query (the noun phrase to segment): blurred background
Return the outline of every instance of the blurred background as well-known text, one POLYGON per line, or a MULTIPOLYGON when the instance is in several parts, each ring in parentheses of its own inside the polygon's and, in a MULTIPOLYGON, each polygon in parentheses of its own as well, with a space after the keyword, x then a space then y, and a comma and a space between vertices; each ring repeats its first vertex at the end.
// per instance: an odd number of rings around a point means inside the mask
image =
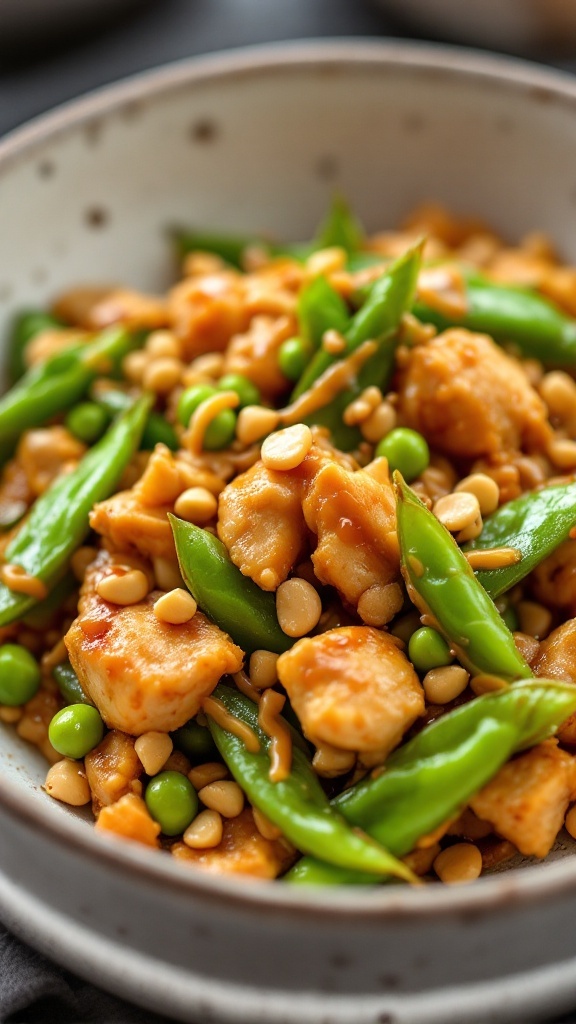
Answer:
MULTIPOLYGON (((336 37, 435 39, 517 54, 576 73, 576 0, 0 0, 0 136, 53 107, 107 83, 164 63, 209 52, 274 41, 336 37)), ((0 924, 0 1022, 8 1024, 57 1024, 82 1020, 86 1024, 104 1021, 122 1024, 162 1024, 165 1020, 114 999, 49 963, 9 935, 0 924)), ((565 1024, 576 1024, 576 1013, 563 1018, 565 1024)))
POLYGON ((519 53, 576 72, 576 0, 368 0, 0 0, 0 135, 61 102, 135 72, 187 56, 252 44, 290 39, 348 36, 435 38, 519 53))

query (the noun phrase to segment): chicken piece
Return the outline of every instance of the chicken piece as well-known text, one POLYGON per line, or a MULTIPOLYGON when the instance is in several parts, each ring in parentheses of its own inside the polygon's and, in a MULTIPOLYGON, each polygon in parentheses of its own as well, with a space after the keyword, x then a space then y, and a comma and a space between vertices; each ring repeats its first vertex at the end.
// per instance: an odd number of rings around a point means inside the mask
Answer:
POLYGON ((345 600, 355 605, 366 590, 376 584, 385 585, 399 576, 399 555, 396 531, 395 498, 390 483, 380 482, 363 470, 352 472, 333 462, 328 462, 321 467, 309 487, 302 506, 306 523, 318 539, 317 547, 312 556, 315 572, 320 581, 337 588, 345 600))
POLYGON ((115 290, 115 285, 94 287, 78 287, 70 289, 58 296, 52 307, 52 312, 57 318, 69 323, 74 327, 89 330, 94 329, 91 317, 92 309, 115 290))
POLYGON ((91 307, 87 318, 89 327, 98 331, 114 324, 121 324, 132 330, 153 330, 168 326, 168 310, 164 300, 154 296, 150 296, 131 290, 118 288, 111 291, 91 307))
POLYGON ((532 591, 536 599, 548 607, 560 609, 572 616, 576 616, 576 540, 568 539, 561 544, 542 562, 535 568, 530 578, 532 587, 532 591))
POLYGON ((251 316, 245 304, 242 278, 236 271, 228 270, 199 277, 187 278, 174 287, 168 296, 168 309, 170 325, 182 343, 182 357, 188 361, 204 353, 225 350, 232 336, 247 329, 251 316))
MULTIPOLYGON (((563 680, 576 684, 576 619, 572 618, 555 630, 541 643, 538 658, 532 667, 536 675, 540 677, 563 680)), ((558 732, 558 736, 561 742, 571 745, 576 745, 576 711, 564 722, 558 732)))
POLYGON ((233 480, 220 495, 218 515, 218 535, 228 549, 231 558, 244 575, 248 576, 264 590, 273 591, 287 578, 292 568, 304 552, 306 545, 307 531, 302 510, 303 480, 301 473, 272 471, 259 460, 253 467, 233 480))
POLYGON ((223 819, 223 838, 217 847, 203 850, 195 850, 180 842, 173 845, 171 849, 172 854, 179 860, 215 874, 242 874, 261 879, 273 879, 282 874, 290 867, 295 858, 294 850, 282 840, 270 840, 263 837, 256 827, 251 809, 246 807, 238 817, 223 819))
POLYGON ((2 531, 19 520, 26 511, 34 496, 30 488, 27 475, 19 459, 15 459, 9 461, 1 472, 0 481, 0 530, 2 531))
POLYGON ((493 780, 470 802, 471 808, 478 817, 491 823, 497 833, 515 845, 521 853, 542 858, 548 854, 562 825, 569 803, 573 800, 576 787, 576 759, 558 747, 556 740, 548 740, 504 765, 493 780))
POLYGON ((238 373, 245 376, 255 384, 264 396, 273 399, 284 393, 288 383, 278 366, 278 351, 283 342, 298 333, 295 318, 287 315, 276 317, 260 315, 253 318, 246 333, 236 334, 230 342, 225 354, 224 373, 238 373))
POLYGON ((168 512, 173 510, 173 505, 147 506, 140 501, 136 492, 133 489, 119 492, 108 499, 95 505, 90 514, 90 526, 98 533, 112 543, 117 549, 127 551, 137 551, 146 557, 157 558, 174 559, 175 555, 174 539, 168 518, 168 512))
POLYGON ((112 832, 125 839, 129 839, 151 847, 159 848, 160 844, 159 840, 160 826, 153 819, 149 813, 145 803, 139 796, 133 793, 127 793, 118 802, 103 808, 95 824, 96 830, 112 832))
POLYGON ((378 755, 381 760, 399 743, 404 733, 424 711, 423 689, 411 664, 389 635, 367 626, 350 626, 331 630, 317 636, 300 640, 287 652, 280 656, 277 666, 280 681, 286 690, 307 738, 316 745, 329 744, 337 748, 378 755))
POLYGON ((54 426, 46 428, 31 429, 25 432, 18 446, 16 458, 25 473, 29 489, 34 497, 43 493, 57 476, 68 468, 73 468, 86 452, 86 446, 79 441, 64 426, 54 426))
POLYGON ((545 448, 552 435, 545 405, 528 381, 518 363, 503 352, 489 337, 459 329, 450 329, 426 344, 415 347, 410 351, 406 368, 401 377, 399 389, 399 412, 404 423, 422 433, 431 445, 445 454, 473 459, 503 450, 521 450, 533 451, 545 448))
POLYGON ((141 788, 138 780, 143 770, 142 764, 135 751, 134 738, 115 729, 106 734, 100 744, 85 756, 85 770, 92 796, 93 813, 97 816, 102 808, 115 804, 125 795, 136 792, 141 788))
POLYGON ((136 736, 151 730, 170 732, 183 725, 198 712, 204 699, 211 693, 222 675, 240 671, 244 655, 222 631, 198 611, 189 622, 177 626, 158 621, 152 607, 160 595, 159 591, 152 592, 143 602, 123 607, 106 602, 98 596, 96 587, 102 578, 114 570, 104 554, 90 566, 86 574, 79 603, 79 615, 64 638, 70 659, 85 692, 94 701, 107 725, 136 736))

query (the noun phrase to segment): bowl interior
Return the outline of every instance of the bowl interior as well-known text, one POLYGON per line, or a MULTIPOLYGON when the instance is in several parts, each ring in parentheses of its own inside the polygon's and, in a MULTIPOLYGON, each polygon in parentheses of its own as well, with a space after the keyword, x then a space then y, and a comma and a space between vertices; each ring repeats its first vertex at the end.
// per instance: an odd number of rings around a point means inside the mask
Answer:
MULTIPOLYGON (((474 57, 431 47, 334 43, 206 59, 152 73, 78 102, 12 135, 0 148, 0 330, 5 342, 12 316, 23 307, 44 305, 57 291, 77 284, 118 282, 152 291, 164 289, 175 273, 167 233, 172 224, 262 233, 289 239, 305 238, 316 224, 334 190, 343 191, 370 230, 391 226, 417 202, 435 198, 457 212, 478 215, 512 240, 535 228, 547 231, 569 258, 576 258, 576 118, 576 88, 568 78, 507 60, 474 57)), ((0 727, 0 769, 9 784, 35 791, 39 802, 47 799, 38 788, 45 776, 44 760, 6 728, 0 727)))

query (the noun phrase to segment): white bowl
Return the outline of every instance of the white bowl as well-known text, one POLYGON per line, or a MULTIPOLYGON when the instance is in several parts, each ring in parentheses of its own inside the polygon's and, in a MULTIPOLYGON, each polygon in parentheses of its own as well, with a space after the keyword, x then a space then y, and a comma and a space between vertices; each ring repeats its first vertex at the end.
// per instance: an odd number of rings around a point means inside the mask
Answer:
MULTIPOLYGON (((235 231, 263 231, 297 239, 310 233, 335 186, 344 192, 370 228, 392 224, 416 202, 433 196, 456 210, 483 216, 511 239, 536 226, 551 232, 568 256, 576 259, 576 84, 571 78, 518 63, 426 46, 341 42, 265 48, 191 61, 148 74, 69 105, 17 132, 0 145, 0 317, 3 327, 20 307, 45 303, 53 293, 75 282, 117 279, 145 289, 163 287, 172 273, 165 228, 176 221, 235 231)), ((46 769, 41 757, 3 727, 0 736, 0 914, 17 933, 73 970, 122 995, 185 1020, 279 1024, 444 1024, 543 1016, 576 1001, 576 859, 571 857, 481 880, 470 888, 449 888, 309 891, 245 880, 210 878, 156 853, 95 834, 88 821, 47 798, 40 788, 46 769)))

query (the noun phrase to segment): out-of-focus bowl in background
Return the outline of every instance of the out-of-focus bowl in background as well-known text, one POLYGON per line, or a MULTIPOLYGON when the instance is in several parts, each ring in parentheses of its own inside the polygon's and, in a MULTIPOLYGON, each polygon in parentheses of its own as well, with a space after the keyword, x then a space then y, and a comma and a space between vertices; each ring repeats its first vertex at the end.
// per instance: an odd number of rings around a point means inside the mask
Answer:
MULTIPOLYGON (((178 63, 104 90, 43 117, 0 143, 0 334, 5 338, 15 312, 44 305, 62 289, 77 284, 115 281, 155 292, 175 278, 166 229, 175 224, 292 239, 307 238, 336 190, 345 194, 370 231, 395 224, 415 203, 434 198, 458 213, 476 214, 512 240, 537 227, 549 232, 569 259, 576 260, 576 86, 573 77, 500 58, 433 46, 347 42, 257 48, 178 63)), ((22 937, 78 973, 126 997, 173 1016, 239 1024, 459 1024, 541 1018, 574 1002, 576 986, 576 855, 567 835, 550 859, 460 888, 435 886, 315 890, 210 876, 143 847, 97 834, 86 816, 52 800, 42 791, 47 762, 8 727, 0 724, 0 910, 3 920, 22 937)))
POLYGON ((433 37, 520 53, 552 51, 576 52, 576 0, 374 0, 380 7, 396 15, 412 27, 433 37))

